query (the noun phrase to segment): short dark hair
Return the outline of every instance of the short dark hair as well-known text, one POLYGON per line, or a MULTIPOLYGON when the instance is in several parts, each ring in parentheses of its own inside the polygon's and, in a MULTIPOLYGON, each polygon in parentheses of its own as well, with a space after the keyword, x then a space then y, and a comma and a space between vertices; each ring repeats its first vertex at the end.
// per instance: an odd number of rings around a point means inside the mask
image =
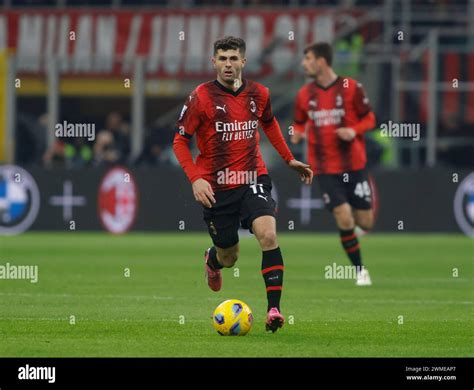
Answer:
POLYGON ((246 44, 244 40, 240 38, 232 36, 227 36, 214 42, 214 55, 216 54, 218 50, 224 50, 222 51, 231 50, 239 50, 243 57, 245 54, 246 48, 246 44))
POLYGON ((304 55, 310 51, 314 54, 316 58, 321 57, 323 57, 326 61, 329 66, 333 65, 332 64, 333 53, 332 48, 330 44, 325 42, 316 42, 318 43, 313 43, 305 47, 304 51, 304 55))

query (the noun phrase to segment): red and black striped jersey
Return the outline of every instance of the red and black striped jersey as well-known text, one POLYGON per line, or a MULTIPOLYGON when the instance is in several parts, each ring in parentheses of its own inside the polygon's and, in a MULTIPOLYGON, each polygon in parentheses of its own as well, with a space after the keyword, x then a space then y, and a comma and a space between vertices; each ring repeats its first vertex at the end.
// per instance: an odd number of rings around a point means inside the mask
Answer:
POLYGON ((199 85, 186 100, 177 123, 177 131, 174 141, 175 154, 191 182, 201 178, 207 180, 215 192, 234 188, 247 183, 241 182, 241 178, 254 177, 245 173, 253 174, 257 177, 268 172, 261 155, 259 143, 260 136, 258 130, 261 125, 269 139, 284 159, 289 162, 293 157, 287 146, 275 119, 272 110, 269 89, 258 83, 244 79, 239 89, 235 91, 226 87, 215 80, 199 85), (194 162, 188 153, 189 149, 187 144, 195 133, 199 154, 194 162), (235 181, 221 179, 235 177, 235 181))
POLYGON ((335 81, 326 87, 319 86, 315 81, 305 85, 298 92, 295 103, 294 122, 294 129, 298 132, 307 132, 308 161, 315 174, 339 174, 345 172, 359 170, 364 168, 367 160, 365 147, 364 132, 375 128, 375 117, 371 110, 368 99, 361 84, 350 78, 337 77, 335 81), (357 136, 350 142, 341 140, 336 133, 336 128, 347 127, 354 129, 357 136))

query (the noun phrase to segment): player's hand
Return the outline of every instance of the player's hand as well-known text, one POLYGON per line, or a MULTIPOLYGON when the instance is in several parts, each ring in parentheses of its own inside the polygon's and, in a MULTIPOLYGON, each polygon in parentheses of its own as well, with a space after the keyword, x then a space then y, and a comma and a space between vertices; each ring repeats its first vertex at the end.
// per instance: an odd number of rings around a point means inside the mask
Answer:
POLYGON ((204 179, 200 178, 193 182, 192 185, 193 192, 195 199, 203 205, 208 208, 212 208, 212 204, 217 203, 214 197, 214 193, 210 184, 204 179))
POLYGON ((294 159, 288 163, 291 168, 297 171, 300 175, 301 181, 305 182, 307 184, 311 184, 312 182, 313 177, 313 173, 311 169, 310 170, 310 165, 304 163, 294 159))
POLYGON ((341 139, 348 142, 352 141, 355 138, 356 134, 356 133, 352 128, 342 127, 343 128, 338 128, 336 131, 337 136, 341 139))

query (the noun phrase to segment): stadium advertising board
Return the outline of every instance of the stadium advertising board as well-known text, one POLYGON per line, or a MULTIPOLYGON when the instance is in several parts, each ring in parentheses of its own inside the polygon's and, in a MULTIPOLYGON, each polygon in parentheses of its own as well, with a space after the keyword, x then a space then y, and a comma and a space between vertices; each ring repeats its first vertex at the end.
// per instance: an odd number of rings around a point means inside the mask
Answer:
MULTIPOLYGON (((58 169, 48 170, 35 168, 28 171, 38 186, 41 202, 37 216, 31 226, 31 230, 107 230, 114 233, 123 233, 129 230, 140 231, 200 231, 205 227, 202 217, 201 207, 194 199, 188 182, 183 174, 177 174, 176 169, 127 169, 123 168, 83 170, 77 171, 58 169)), ((472 199, 469 171, 457 171, 458 181, 453 181, 453 172, 445 169, 428 169, 419 171, 386 171, 373 173, 371 187, 377 189, 377 217, 375 232, 449 232, 471 234, 465 226, 472 226, 472 199)), ((312 187, 303 186, 289 170, 276 168, 271 171, 277 202, 279 231, 313 231, 330 232, 334 230, 333 223, 329 213, 324 209, 324 201, 316 180, 312 187)), ((36 199, 32 194, 31 201, 36 199)), ((6 211, 0 208, 4 215, 6 211)))

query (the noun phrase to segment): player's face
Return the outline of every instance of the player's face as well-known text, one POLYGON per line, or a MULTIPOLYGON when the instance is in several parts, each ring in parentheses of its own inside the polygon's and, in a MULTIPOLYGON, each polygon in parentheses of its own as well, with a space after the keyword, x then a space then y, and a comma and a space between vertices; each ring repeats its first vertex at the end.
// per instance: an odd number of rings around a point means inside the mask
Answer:
POLYGON ((219 79, 224 82, 228 84, 233 84, 236 79, 241 79, 242 70, 246 62, 246 58, 242 56, 239 50, 222 50, 220 48, 212 59, 213 65, 217 72, 219 79))
POLYGON ((318 60, 312 51, 308 51, 304 56, 302 61, 301 64, 303 66, 306 76, 311 77, 315 77, 320 73, 321 69, 320 59, 318 60))

